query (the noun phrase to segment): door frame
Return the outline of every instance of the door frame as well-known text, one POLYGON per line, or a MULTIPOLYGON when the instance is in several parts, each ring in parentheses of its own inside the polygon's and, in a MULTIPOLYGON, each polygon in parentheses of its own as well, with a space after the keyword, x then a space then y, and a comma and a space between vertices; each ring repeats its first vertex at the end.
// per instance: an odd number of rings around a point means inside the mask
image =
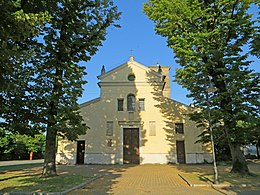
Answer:
POLYGON ((85 140, 77 140, 77 143, 76 148, 77 146, 76 151, 76 164, 84 164, 85 160, 85 156, 86 142, 85 140), (82 143, 84 144, 84 148, 81 152, 83 156, 82 162, 81 160, 80 162, 79 155, 79 150, 78 152, 79 148, 79 144, 82 143))
MULTIPOLYGON (((132 162, 128 164, 140 164, 140 130, 139 128, 135 128, 131 127, 132 128, 123 128, 123 164, 124 162, 124 156, 125 158, 124 151, 124 136, 125 130, 132 131, 132 130, 135 131, 137 130, 138 140, 138 149, 137 162, 139 163, 134 163, 132 162)), ((131 131, 131 135, 132 137, 132 133, 131 131)), ((131 141, 131 145, 133 144, 131 141)))
POLYGON ((186 164, 186 156, 185 141, 183 140, 176 140, 176 162, 180 164, 186 164), (184 152, 183 157, 184 158, 180 159, 178 157, 178 143, 183 143, 183 154, 184 152), (179 160, 182 161, 184 162, 179 162, 179 160))
POLYGON ((138 128, 139 130, 139 164, 141 164, 142 154, 142 128, 143 122, 141 121, 130 121, 132 122, 126 121, 119 121, 118 123, 120 126, 120 141, 121 143, 119 160, 119 164, 124 164, 123 161, 123 130, 125 128, 138 128))

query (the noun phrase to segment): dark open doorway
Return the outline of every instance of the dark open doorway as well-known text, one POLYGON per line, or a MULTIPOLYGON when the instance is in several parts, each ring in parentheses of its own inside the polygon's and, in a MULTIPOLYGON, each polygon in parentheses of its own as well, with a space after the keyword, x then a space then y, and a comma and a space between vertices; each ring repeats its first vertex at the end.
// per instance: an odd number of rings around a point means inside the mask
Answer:
POLYGON ((77 141, 77 156, 76 163, 79 164, 84 164, 85 148, 85 141, 83 140, 79 140, 81 141, 77 141))

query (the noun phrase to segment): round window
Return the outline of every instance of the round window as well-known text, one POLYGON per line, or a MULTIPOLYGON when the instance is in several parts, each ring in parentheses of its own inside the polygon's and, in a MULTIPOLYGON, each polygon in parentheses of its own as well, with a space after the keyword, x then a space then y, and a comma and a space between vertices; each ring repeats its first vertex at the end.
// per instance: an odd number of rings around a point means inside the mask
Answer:
POLYGON ((130 74, 128 77, 129 82, 130 81, 134 81, 135 79, 135 75, 134 74, 130 74))

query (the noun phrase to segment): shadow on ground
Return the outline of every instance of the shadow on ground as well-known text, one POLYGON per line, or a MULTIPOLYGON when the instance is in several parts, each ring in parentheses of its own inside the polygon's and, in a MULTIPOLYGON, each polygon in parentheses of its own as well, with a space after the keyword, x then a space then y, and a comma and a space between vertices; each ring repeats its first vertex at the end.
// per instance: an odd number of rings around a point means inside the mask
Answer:
MULTIPOLYGON (((222 193, 224 190, 224 194, 260 194, 260 160, 249 160, 247 161, 250 172, 253 174, 252 175, 246 176, 241 176, 237 174, 230 173, 232 167, 231 167, 230 163, 222 164, 224 163, 219 163, 217 166, 219 177, 220 184, 229 185, 233 187, 212 187, 216 190, 218 190, 222 193)), ((172 165, 183 173, 181 174, 188 178, 193 184, 208 184, 213 185, 213 164, 195 164, 193 165, 181 164, 179 165, 172 165)))
POLYGON ((0 194, 7 192, 16 192, 19 194, 23 194, 24 192, 28 192, 27 194, 31 193, 32 192, 55 192, 60 190, 61 191, 67 190, 67 188, 70 188, 83 182, 87 180, 85 179, 91 179, 79 175, 71 174, 64 172, 59 173, 58 177, 40 178, 42 171, 42 166, 39 167, 29 168, 28 168, 15 171, 13 170, 9 171, 1 172, 0 177, 0 194))
POLYGON ((123 173, 132 168, 136 166, 137 165, 69 165, 65 166, 61 165, 63 166, 58 166, 58 171, 62 173, 78 174, 83 176, 87 176, 91 175, 97 178, 99 178, 94 181, 84 186, 69 193, 70 194, 112 194, 112 186, 113 186, 118 183, 117 179, 121 177, 123 173))
MULTIPOLYGON (((98 177, 98 179, 80 188, 70 192, 69 194, 92 194, 90 195, 114 194, 188 194, 192 191, 192 194, 214 194, 260 194, 260 187, 228 187, 224 188, 208 187, 189 187, 177 174, 200 174, 199 180, 205 183, 204 176, 213 173, 213 168, 211 164, 207 164, 203 165, 58 165, 57 170, 59 175, 56 182, 53 182, 53 186, 59 183, 69 189, 69 182, 79 176, 82 176, 82 183, 87 181, 86 177, 89 178, 98 177), (68 182, 62 182, 62 175, 70 175, 68 182)), ((252 172, 259 172, 260 170, 259 162, 249 162, 249 167, 252 172)), ((34 185, 32 180, 30 180, 24 175, 20 181, 27 185, 27 184, 34 185)), ((221 172, 230 170, 230 166, 218 166, 221 174, 221 172)), ((37 174, 37 171, 33 173, 29 171, 27 174, 37 174)), ((4 183, 5 181, 0 181, 0 185, 4 183)), ((44 182, 39 182, 43 185, 44 185, 44 182)), ((42 170, 39 167, 39 172, 42 170)), ((19 191, 23 189, 22 186, 19 191)), ((17 191, 17 189, 13 189, 12 190, 17 191)))

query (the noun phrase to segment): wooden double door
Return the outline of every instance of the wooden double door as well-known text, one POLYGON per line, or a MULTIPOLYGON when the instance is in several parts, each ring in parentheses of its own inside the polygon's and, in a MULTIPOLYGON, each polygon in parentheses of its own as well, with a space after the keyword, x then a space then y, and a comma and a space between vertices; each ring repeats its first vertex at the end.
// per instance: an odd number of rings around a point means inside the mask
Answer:
POLYGON ((139 151, 139 129, 137 128, 124 128, 123 131, 123 163, 126 164, 138 164, 140 163, 139 156, 140 158, 139 151))

